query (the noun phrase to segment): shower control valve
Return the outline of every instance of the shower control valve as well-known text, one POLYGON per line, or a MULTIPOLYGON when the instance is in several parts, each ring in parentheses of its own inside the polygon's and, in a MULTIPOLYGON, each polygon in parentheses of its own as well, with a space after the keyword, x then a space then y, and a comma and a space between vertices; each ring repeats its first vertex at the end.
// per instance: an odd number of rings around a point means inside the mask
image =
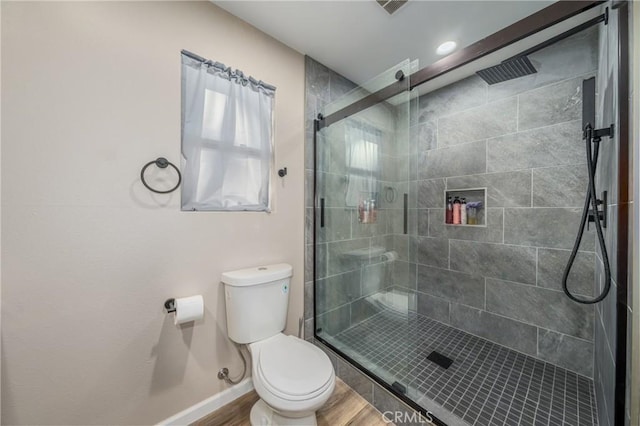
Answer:
POLYGON ((607 191, 602 191, 602 199, 596 199, 596 206, 602 206, 602 209, 599 209, 595 212, 592 210, 589 211, 587 225, 587 230, 589 230, 589 222, 596 222, 596 214, 597 212, 597 220, 601 221, 601 226, 606 229, 607 225, 607 191))

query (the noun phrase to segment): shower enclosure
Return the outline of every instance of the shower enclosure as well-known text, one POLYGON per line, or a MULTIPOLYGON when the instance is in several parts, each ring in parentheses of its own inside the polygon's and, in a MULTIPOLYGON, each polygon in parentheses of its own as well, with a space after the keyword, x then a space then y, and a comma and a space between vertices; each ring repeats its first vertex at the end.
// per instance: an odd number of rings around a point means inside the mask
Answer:
MULTIPOLYGON (((313 210, 309 228, 313 235, 313 334, 316 340, 425 416, 440 424, 569 425, 613 424, 616 398, 619 334, 616 330, 616 304, 621 290, 614 252, 612 289, 599 305, 576 304, 563 293, 562 278, 578 229, 588 178, 582 123, 583 82, 596 77, 596 128, 617 127, 618 12, 602 6, 560 35, 511 54, 534 67, 535 72, 491 84, 481 78, 480 65, 466 66, 453 78, 438 77, 419 87, 412 87, 410 77, 418 68, 407 60, 359 88, 342 79, 340 87, 355 87, 343 96, 333 95, 333 101, 313 110, 313 210), (446 212, 450 199, 474 216, 474 222, 451 224, 446 212)), ((592 228, 585 231, 568 280, 569 290, 581 298, 597 296, 605 286, 603 255, 592 228)), ((608 191, 608 225, 604 232, 610 254, 618 248, 618 134, 612 137, 603 139, 596 179, 597 191, 608 191)), ((308 62, 307 67, 317 77, 321 65, 308 62)), ((318 91, 323 79, 316 79, 311 89, 318 91)))

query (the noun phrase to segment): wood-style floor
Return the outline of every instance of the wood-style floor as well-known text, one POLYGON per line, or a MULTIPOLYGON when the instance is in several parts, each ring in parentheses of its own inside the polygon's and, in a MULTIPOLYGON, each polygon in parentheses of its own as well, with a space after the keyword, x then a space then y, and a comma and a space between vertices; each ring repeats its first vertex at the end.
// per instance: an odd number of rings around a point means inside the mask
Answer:
MULTIPOLYGON (((349 425, 360 426, 385 426, 392 425, 392 423, 385 423, 380 412, 338 378, 336 378, 336 386, 334 392, 328 401, 317 413, 318 426, 344 426, 349 425)), ((259 398, 255 391, 252 391, 205 417, 195 422, 192 426, 216 426, 220 425, 239 426, 250 426, 249 418, 251 407, 259 398)))

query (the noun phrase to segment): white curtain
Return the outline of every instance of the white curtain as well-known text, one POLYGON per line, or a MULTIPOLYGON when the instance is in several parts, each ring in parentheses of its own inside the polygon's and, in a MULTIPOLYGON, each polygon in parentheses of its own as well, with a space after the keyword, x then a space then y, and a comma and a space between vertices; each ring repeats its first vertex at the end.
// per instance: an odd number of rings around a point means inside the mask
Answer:
POLYGON ((184 179, 182 191, 182 210, 193 210, 270 211, 270 175, 273 156, 273 113, 275 88, 246 76, 239 70, 232 70, 222 64, 206 60, 183 50, 182 57, 182 165, 184 179))
POLYGON ((382 132, 367 124, 354 120, 350 120, 346 125, 345 133, 346 145, 346 162, 348 173, 348 182, 346 198, 346 205, 349 207, 357 207, 361 199, 368 199, 375 198, 380 167, 379 162, 379 148, 382 138, 382 132))

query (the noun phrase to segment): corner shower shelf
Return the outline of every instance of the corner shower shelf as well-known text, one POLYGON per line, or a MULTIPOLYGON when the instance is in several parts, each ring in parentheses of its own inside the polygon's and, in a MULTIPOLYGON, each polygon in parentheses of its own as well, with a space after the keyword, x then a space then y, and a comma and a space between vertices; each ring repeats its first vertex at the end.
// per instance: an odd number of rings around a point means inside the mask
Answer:
POLYGON ((444 203, 445 207, 443 221, 446 226, 456 227, 471 228, 486 227, 487 187, 482 187, 480 188, 464 188, 448 190, 444 190, 444 203), (446 209, 447 201, 450 196, 453 200, 456 197, 465 198, 467 203, 474 202, 482 202, 482 207, 477 209, 477 224, 450 224, 446 223, 446 209))

